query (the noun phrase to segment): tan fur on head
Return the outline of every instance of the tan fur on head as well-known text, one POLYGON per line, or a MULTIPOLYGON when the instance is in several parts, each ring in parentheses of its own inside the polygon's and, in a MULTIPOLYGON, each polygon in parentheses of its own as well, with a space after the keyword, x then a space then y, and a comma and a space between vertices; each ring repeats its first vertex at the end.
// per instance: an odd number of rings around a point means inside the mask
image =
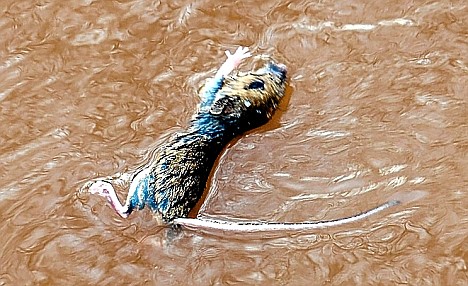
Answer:
POLYGON ((217 94, 215 101, 212 106, 210 112, 213 114, 219 114, 223 113, 238 116, 242 114, 251 112, 264 115, 268 119, 271 117, 279 102, 284 94, 286 84, 285 75, 271 70, 268 65, 259 70, 227 77, 223 80, 223 85, 217 94))

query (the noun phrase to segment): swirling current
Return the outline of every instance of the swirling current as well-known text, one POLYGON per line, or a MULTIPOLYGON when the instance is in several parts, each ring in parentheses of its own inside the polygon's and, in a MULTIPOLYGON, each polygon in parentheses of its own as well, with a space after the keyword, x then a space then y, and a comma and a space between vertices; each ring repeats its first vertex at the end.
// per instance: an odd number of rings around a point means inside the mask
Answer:
POLYGON ((111 1, 5 0, 0 3, 0 179, 0 285, 468 285, 468 233, 468 41, 468 7, 466 1, 328 1, 179 1, 121 0, 111 1), (270 57, 288 66, 289 84, 286 97, 272 121, 232 142, 219 158, 198 211, 200 217, 270 221, 330 220, 355 214, 389 200, 400 200, 401 204, 358 223, 298 233, 267 233, 257 234, 203 233, 184 228, 176 237, 170 237, 147 210, 135 212, 126 220, 117 216, 103 198, 78 191, 87 180, 120 172, 133 172, 150 159, 152 153, 169 135, 186 127, 199 101, 197 92, 224 60, 224 50, 233 51, 238 45, 248 46, 255 56, 240 68, 249 71, 259 60, 270 57))

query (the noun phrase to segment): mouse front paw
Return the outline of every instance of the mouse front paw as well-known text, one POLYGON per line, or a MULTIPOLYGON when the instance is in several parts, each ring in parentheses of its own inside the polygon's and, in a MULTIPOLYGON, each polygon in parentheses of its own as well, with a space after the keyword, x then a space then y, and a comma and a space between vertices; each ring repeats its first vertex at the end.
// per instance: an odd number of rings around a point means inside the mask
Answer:
POLYGON ((238 67, 243 60, 247 58, 251 57, 251 54, 248 47, 239 46, 234 53, 235 54, 231 54, 230 51, 226 50, 225 53, 228 59, 227 61, 230 63, 233 69, 238 67))

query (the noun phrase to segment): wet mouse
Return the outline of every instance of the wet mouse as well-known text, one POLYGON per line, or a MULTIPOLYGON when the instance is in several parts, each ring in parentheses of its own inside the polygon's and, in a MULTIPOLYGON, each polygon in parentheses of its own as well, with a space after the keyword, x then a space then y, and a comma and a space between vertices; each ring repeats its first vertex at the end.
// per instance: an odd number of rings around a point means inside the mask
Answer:
POLYGON ((188 214, 201 198, 206 186, 207 180, 216 160, 227 144, 236 137, 266 123, 272 116, 284 94, 287 83, 287 70, 285 65, 271 61, 260 69, 241 74, 230 75, 245 59, 252 56, 247 48, 239 47, 234 54, 226 51, 227 60, 221 65, 214 77, 208 80, 200 92, 201 101, 186 131, 176 133, 156 151, 153 161, 134 175, 125 179, 130 181, 129 191, 125 203, 121 205, 112 183, 117 179, 123 179, 116 176, 92 180, 83 186, 90 192, 105 197, 113 208, 124 219, 134 211, 148 207, 157 219, 168 225, 239 231, 297 230, 324 227, 358 220, 399 203, 395 201, 391 201, 363 213, 347 218, 325 222, 276 223, 272 222, 238 222, 222 220, 197 218, 187 218, 188 214))

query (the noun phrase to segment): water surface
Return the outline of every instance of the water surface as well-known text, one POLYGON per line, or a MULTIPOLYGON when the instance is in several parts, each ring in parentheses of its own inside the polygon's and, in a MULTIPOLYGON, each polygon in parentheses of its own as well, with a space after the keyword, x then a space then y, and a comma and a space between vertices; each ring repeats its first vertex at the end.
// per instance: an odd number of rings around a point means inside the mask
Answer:
MULTIPOLYGON (((267 1, 170 1, 47 1, 5 0, 0 5, 0 121, 0 240, 1 250, 0 285, 348 285, 467 285, 468 235, 468 157, 467 99, 468 91, 468 9, 465 1, 394 1, 390 4, 364 1, 267 1), (128 220, 120 219, 100 197, 77 193, 84 182, 95 177, 133 171, 147 161, 151 152, 170 134, 184 128, 198 104, 197 90, 224 60, 224 49, 234 50, 238 45, 248 46, 257 57, 268 55, 288 66, 291 81, 286 100, 272 122, 234 141, 220 158, 199 214, 206 217, 276 221, 328 220, 352 215, 394 198, 403 204, 359 223, 301 233, 282 235, 272 233, 243 236, 220 233, 209 235, 186 229, 174 240, 168 241, 164 228, 156 224, 148 211, 135 212, 128 220)), ((246 71, 256 64, 256 58, 241 67, 246 71)))

